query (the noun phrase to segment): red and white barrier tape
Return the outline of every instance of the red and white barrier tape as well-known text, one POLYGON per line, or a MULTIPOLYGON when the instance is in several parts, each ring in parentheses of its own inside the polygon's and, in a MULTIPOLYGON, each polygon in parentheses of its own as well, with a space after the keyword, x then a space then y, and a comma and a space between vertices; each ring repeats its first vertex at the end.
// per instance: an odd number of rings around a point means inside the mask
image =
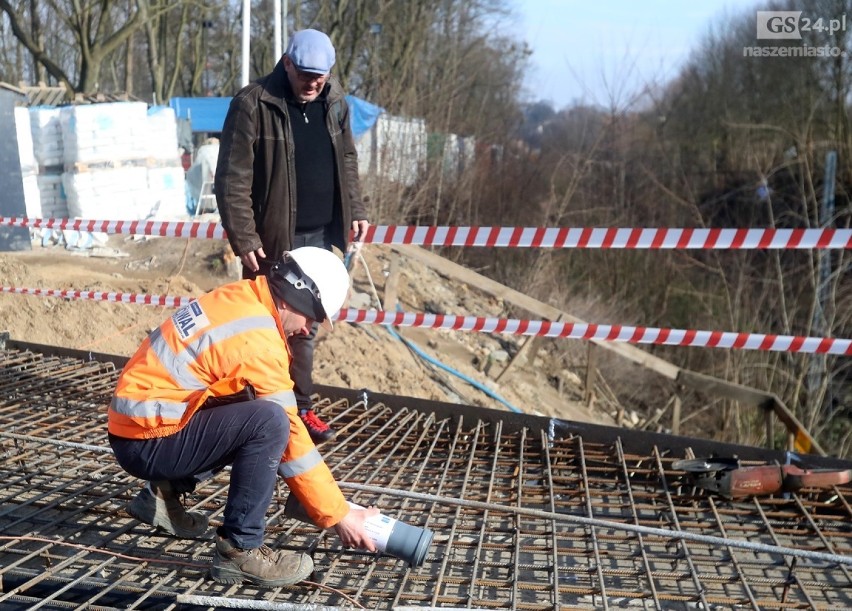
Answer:
POLYGON ((192 302, 195 298, 153 295, 141 295, 125 293, 90 291, 64 290, 32 288, 8 287, 0 287, 0 293, 7 293, 55 297, 70 299, 102 301, 129 303, 148 305, 157 305, 177 308, 192 302))
POLYGON ((573 323, 480 317, 342 309, 336 320, 347 322, 446 329, 492 333, 498 333, 643 344, 652 344, 790 352, 815 353, 852 356, 852 339, 830 338, 674 329, 583 323, 573 323))
POLYGON ((511 247, 600 249, 852 249, 852 229, 712 229, 674 228, 572 228, 496 227, 435 227, 371 226, 364 242, 390 244, 415 244, 424 246, 511 247))
POLYGON ((168 237, 185 237, 215 239, 220 239, 226 236, 224 229, 217 223, 188 221, 132 221, 69 219, 48 219, 17 217, 0 217, 0 225, 5 225, 23 227, 81 231, 90 232, 100 232, 112 234, 142 235, 168 237))
MULTIPOLYGON (((364 243, 431 246, 600 249, 722 249, 729 250, 762 249, 852 249, 852 229, 715 229, 685 228, 593 228, 386 226, 370 226, 364 243)), ((219 223, 191 221, 108 221, 73 219, 31 219, 20 217, 0 217, 0 225, 124 234, 203 238, 223 238, 227 235, 219 223)))
MULTIPOLYGON (((852 356, 852 339, 830 338, 657 328, 585 323, 574 323, 400 312, 368 311, 343 308, 334 321, 366 324, 373 324, 521 335, 645 344, 657 344, 683 346, 839 355, 852 356)), ((179 307, 191 302, 194 298, 151 295, 136 295, 124 293, 0 287, 0 292, 78 299, 179 307)))

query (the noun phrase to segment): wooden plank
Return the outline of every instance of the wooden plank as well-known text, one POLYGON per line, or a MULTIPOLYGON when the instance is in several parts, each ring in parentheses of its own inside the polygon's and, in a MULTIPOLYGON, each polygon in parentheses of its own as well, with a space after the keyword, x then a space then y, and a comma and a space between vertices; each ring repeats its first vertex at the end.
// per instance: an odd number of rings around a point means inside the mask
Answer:
POLYGON ((772 395, 774 401, 772 407, 775 414, 785 425, 789 433, 791 450, 801 453, 810 453, 815 452, 822 456, 827 456, 826 452, 810 434, 789 409, 777 396, 772 395))
MULTIPOLYGON (((803 453, 815 452, 821 455, 827 455, 824 450, 809 433, 793 414, 775 394, 719 379, 692 371, 682 370, 676 382, 713 396, 719 396, 734 400, 742 404, 760 408, 774 413, 785 426, 789 434, 791 449, 803 453)), ((771 425, 767 423, 767 443, 771 443, 771 425)))
MULTIPOLYGON (((523 294, 484 276, 417 246, 407 245, 390 245, 393 250, 429 266, 443 274, 454 278, 521 308, 536 316, 551 321, 560 320, 565 322, 585 324, 584 321, 554 307, 523 294)), ((651 370, 670 380, 676 380, 680 367, 650 354, 630 344, 589 340, 605 350, 651 370)))
POLYGON ((722 397, 734 400, 740 403, 765 409, 771 409, 774 403, 774 395, 746 386, 730 382, 697 372, 682 369, 677 379, 678 384, 690 387, 709 395, 722 397))
POLYGON ((765 410, 764 415, 765 419, 766 439, 766 448, 773 449, 774 445, 774 441, 773 412, 769 410, 765 410))
POLYGON ((671 431, 673 435, 680 435, 682 401, 679 388, 677 388, 673 398, 674 404, 673 402, 672 418, 671 431))
POLYGON ((538 338, 534 336, 528 336, 524 338, 519 349, 502 370, 495 378, 495 383, 500 383, 512 370, 516 366, 527 361, 527 356, 538 338))
POLYGON ((585 380, 584 397, 584 402, 589 409, 592 409, 595 396, 595 384, 597 377, 597 370, 598 352, 594 344, 590 342, 587 347, 587 364, 585 380))
POLYGON ((398 290, 400 274, 400 258, 398 254, 392 253, 390 257, 389 274, 385 281, 384 288, 384 302, 383 307, 385 311, 395 311, 398 303, 398 290))
MULTIPOLYGON (((529 360, 529 354, 532 350, 534 346, 538 345, 539 336, 526 336, 524 341, 518 351, 506 366, 495 379, 498 384, 503 378, 507 376, 515 366, 520 364, 529 360)), ((556 322, 564 322, 564 317, 561 312, 556 322)))

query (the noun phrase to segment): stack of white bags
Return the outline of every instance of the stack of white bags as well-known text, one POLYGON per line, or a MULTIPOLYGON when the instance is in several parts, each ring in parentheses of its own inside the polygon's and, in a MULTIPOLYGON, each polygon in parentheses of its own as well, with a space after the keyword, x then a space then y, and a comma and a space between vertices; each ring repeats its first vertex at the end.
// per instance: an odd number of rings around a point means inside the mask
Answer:
POLYGON ((38 181, 38 164, 36 160, 33 141, 31 136, 29 119, 29 115, 26 108, 15 107, 14 112, 15 129, 18 136, 18 150, 20 162, 26 213, 27 217, 41 216, 41 202, 38 181))
MULTIPOLYGON (((33 147, 38 166, 37 182, 40 199, 40 213, 34 216, 46 218, 68 218, 67 202, 61 180, 64 167, 64 152, 60 119, 60 109, 56 107, 31 107, 28 112, 30 123, 33 147)), ((18 130, 19 142, 24 135, 24 131, 18 130)), ((27 205, 27 215, 31 214, 31 206, 27 205)))
POLYGON ((39 213, 28 203, 26 215, 45 218, 80 218, 98 220, 180 219, 186 216, 184 175, 177 138, 177 125, 173 109, 166 107, 149 108, 145 102, 113 102, 59 107, 34 107, 29 109, 30 131, 32 135, 32 148, 38 170, 36 178, 41 199, 39 213))

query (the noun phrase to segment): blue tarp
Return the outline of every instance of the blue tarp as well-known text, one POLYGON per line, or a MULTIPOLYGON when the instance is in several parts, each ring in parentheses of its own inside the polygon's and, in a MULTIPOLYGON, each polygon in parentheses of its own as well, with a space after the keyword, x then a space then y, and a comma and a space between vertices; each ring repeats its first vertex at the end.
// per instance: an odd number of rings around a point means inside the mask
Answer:
POLYGON ((350 109, 350 124, 354 139, 357 140, 365 133, 369 131, 376 122, 379 116, 385 109, 351 95, 347 95, 346 99, 350 109))
POLYGON ((169 105, 173 108, 178 119, 188 119, 191 124, 192 132, 201 132, 212 133, 221 132, 230 102, 232 97, 177 97, 170 100, 169 105))
MULTIPOLYGON (((230 102, 232 97, 177 97, 171 99, 169 104, 174 110, 177 118, 190 121, 192 132, 199 132, 212 133, 221 132, 230 102)), ((353 133, 353 137, 357 140, 373 126, 381 113, 385 110, 378 106, 348 94, 346 98, 350 108, 350 125, 353 133)))

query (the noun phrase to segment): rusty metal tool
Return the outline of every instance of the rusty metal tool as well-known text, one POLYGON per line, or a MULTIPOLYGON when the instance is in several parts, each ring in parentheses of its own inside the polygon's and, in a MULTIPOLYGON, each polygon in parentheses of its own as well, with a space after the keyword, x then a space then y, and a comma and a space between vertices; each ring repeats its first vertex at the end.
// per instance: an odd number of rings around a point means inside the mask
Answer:
POLYGON ((767 465, 748 467, 740 467, 738 459, 728 458, 704 458, 673 461, 672 469, 686 471, 692 474, 696 486, 731 498, 761 495, 770 495, 779 492, 796 492, 803 488, 827 488, 852 482, 852 470, 814 469, 805 469, 792 465, 767 465))

